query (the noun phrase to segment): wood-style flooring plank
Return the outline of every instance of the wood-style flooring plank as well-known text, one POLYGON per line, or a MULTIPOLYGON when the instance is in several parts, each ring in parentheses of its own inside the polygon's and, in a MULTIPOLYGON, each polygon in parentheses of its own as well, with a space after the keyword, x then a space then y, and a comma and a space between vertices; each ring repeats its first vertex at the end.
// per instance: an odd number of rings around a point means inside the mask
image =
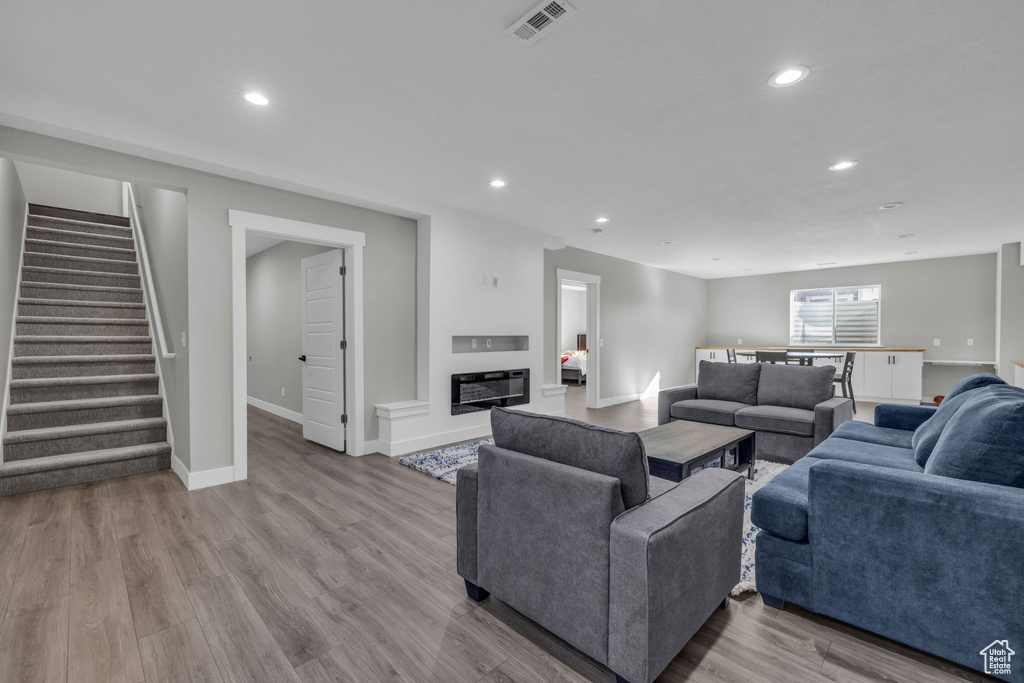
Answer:
POLYGON ((214 489, 209 488, 187 493, 187 501, 193 512, 200 521, 208 537, 215 548, 219 549, 232 544, 252 540, 252 536, 241 520, 235 514, 228 503, 224 501, 214 489))
POLYGON ((71 519, 59 515, 29 526, 26 532, 18 570, 8 606, 8 616, 55 605, 59 602, 66 604, 70 586, 71 552, 71 519))
POLYGON ((72 566, 75 569, 86 567, 95 563, 119 557, 112 505, 109 499, 109 489, 101 483, 90 483, 75 488, 72 500, 72 528, 71 532, 72 566))
POLYGON ((0 683, 62 683, 67 681, 68 611, 68 595, 46 606, 15 614, 8 614, 0 635, 0 683))
POLYGON ((285 683, 298 680, 289 662, 232 575, 229 573, 192 586, 187 591, 214 657, 227 683, 234 681, 250 683, 285 683))
POLYGON ((147 683, 223 683, 221 675, 198 620, 193 619, 173 626, 144 638, 139 641, 147 683))
POLYGON ((322 549, 313 543, 310 537, 296 533, 295 528, 288 525, 273 513, 268 512, 244 519, 248 529, 262 547, 281 564, 302 590, 305 595, 311 598, 342 586, 345 580, 336 565, 321 553, 322 549))
POLYGON ((69 681, 102 681, 110 683, 137 683, 144 680, 138 644, 120 559, 115 557, 73 571, 71 591, 68 666, 69 681))
POLYGON ((191 603, 168 552, 159 537, 150 532, 127 537, 120 539, 120 554, 137 635, 140 638, 156 633, 172 626, 195 618, 191 603))

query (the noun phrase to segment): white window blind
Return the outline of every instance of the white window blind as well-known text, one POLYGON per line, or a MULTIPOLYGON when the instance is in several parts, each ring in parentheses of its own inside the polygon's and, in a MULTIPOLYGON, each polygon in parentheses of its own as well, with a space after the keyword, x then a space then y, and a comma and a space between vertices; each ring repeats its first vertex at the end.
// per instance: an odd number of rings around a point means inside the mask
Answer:
POLYGON ((820 345, 876 345, 880 343, 880 285, 855 287, 796 290, 791 291, 790 314, 791 344, 811 346, 820 345))

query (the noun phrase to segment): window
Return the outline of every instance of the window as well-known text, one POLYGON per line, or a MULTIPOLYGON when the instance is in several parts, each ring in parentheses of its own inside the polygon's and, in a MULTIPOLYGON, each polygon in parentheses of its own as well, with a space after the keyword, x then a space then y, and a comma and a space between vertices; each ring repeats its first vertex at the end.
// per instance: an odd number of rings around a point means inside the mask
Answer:
POLYGON ((880 345, 880 285, 854 287, 796 290, 791 291, 790 312, 791 344, 811 346, 820 345, 844 345, 855 346, 880 345))

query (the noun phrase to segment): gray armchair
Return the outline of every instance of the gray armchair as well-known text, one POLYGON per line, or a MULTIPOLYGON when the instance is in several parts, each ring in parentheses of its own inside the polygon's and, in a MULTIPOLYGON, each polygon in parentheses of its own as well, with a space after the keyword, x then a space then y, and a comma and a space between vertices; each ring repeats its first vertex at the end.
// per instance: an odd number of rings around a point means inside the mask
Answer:
POLYGON ((650 478, 640 436, 616 432, 570 420, 492 408, 493 446, 481 446, 478 463, 458 471, 457 514, 458 573, 465 579, 469 597, 479 602, 492 594, 616 672, 619 681, 649 683, 664 669, 717 606, 723 606, 740 576, 744 491, 741 474, 719 469, 706 469, 677 484, 650 478))

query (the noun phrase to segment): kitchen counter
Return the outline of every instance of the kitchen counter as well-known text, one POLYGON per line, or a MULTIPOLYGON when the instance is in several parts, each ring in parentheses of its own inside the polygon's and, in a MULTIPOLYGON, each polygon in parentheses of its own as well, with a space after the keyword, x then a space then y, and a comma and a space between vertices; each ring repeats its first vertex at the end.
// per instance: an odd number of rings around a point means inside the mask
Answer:
MULTIPOLYGON (((787 347, 765 347, 738 345, 732 346, 697 346, 696 349, 717 350, 733 349, 744 350, 763 350, 767 351, 784 350, 807 350, 811 349, 823 351, 857 351, 890 353, 903 352, 919 352, 923 353, 926 350, 922 348, 902 348, 880 347, 839 347, 831 346, 809 347, 799 347, 795 346, 787 347)), ((1019 361, 1014 361, 1014 363, 1022 363, 1019 361)))

